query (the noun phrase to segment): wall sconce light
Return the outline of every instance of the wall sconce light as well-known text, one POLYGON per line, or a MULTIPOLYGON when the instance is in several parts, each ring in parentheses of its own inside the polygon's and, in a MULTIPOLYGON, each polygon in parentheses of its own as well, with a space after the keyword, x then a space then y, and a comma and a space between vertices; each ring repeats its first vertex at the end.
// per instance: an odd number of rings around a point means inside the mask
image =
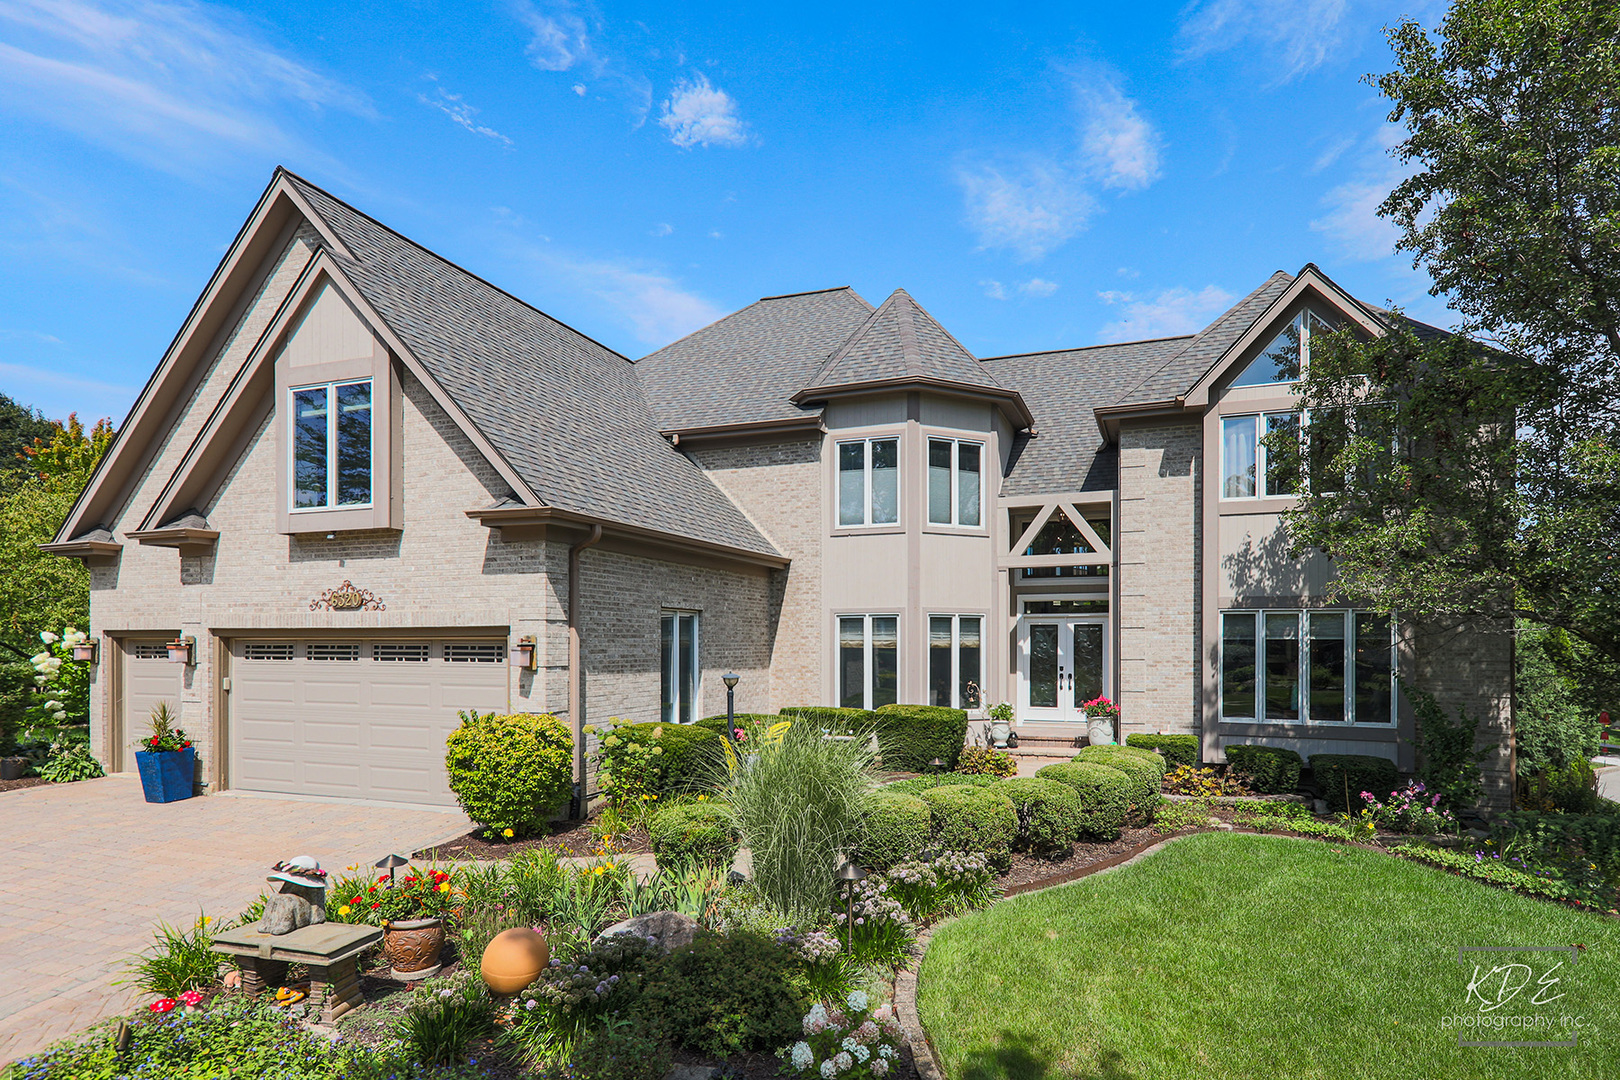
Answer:
POLYGON ((98 641, 93 638, 89 638, 72 646, 72 659, 76 662, 95 664, 98 650, 98 641))
POLYGON ((534 635, 523 635, 509 648, 509 663, 513 667, 525 670, 534 670, 537 665, 537 643, 534 635))
POLYGON ((195 663, 195 648, 196 640, 194 636, 186 635, 167 643, 166 647, 169 661, 190 666, 195 663))

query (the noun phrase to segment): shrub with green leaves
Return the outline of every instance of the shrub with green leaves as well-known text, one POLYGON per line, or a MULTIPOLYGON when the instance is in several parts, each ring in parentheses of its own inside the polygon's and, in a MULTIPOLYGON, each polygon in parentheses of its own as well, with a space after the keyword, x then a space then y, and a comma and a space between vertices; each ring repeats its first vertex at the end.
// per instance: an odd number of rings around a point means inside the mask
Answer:
POLYGON ((431 1065, 447 1065, 459 1060, 467 1046, 474 1040, 487 1037, 494 1032, 494 1004, 482 979, 462 976, 445 983, 433 979, 412 992, 403 1010, 395 1022, 395 1034, 416 1061, 431 1065))
POLYGON ((739 850, 740 838, 734 816, 727 806, 713 802, 668 805, 651 817, 648 830, 651 849, 660 867, 688 866, 702 863, 729 867, 739 850))
POLYGON ((676 1046, 714 1057, 773 1048, 797 1036, 805 1004, 794 990, 793 978, 799 959, 787 946, 765 937, 743 931, 723 936, 701 931, 692 944, 649 963, 630 1014, 664 1031, 676 1046))
POLYGON ((834 732, 847 734, 857 730, 870 730, 874 721, 874 714, 866 709, 817 706, 791 706, 780 709, 780 716, 805 720, 834 732))
POLYGON ((572 792, 573 740, 566 724, 551 714, 479 714, 475 711, 461 713, 462 723, 448 738, 446 761, 450 787, 466 815, 492 837, 510 828, 518 835, 536 832, 563 806, 572 792))
POLYGON ((1162 758, 1157 763, 1145 761, 1141 757, 1124 754, 1103 754, 1076 759, 1103 765, 1121 772, 1129 778, 1132 784, 1128 819, 1132 824, 1144 825, 1150 822, 1162 799, 1161 790, 1163 775, 1160 771, 1162 758))
POLYGON ((634 807, 644 800, 702 788, 710 782, 720 753, 720 733, 711 727, 665 723, 622 724, 604 732, 600 744, 598 780, 601 790, 616 806, 634 807))
POLYGON ((1152 766, 1161 781, 1168 770, 1168 764, 1165 758, 1150 750, 1114 744, 1102 744, 1085 746, 1076 753, 1076 760, 1089 761, 1105 764, 1121 759, 1129 759, 1152 766))
POLYGON ((1017 775, 1017 762, 1010 753, 990 747, 975 746, 964 749, 955 770, 958 775, 987 775, 999 777, 1012 777, 1017 775))
POLYGON ((945 786, 961 786, 994 787, 1002 782, 1002 778, 992 775, 984 774, 941 773, 924 775, 890 783, 882 787, 884 791, 914 795, 930 789, 945 786))
POLYGON ((1350 801, 1349 806, 1359 809, 1361 805, 1360 792, 1367 791, 1382 799, 1399 786, 1398 773, 1395 763, 1387 758, 1372 755, 1316 754, 1310 758, 1316 792, 1336 811, 1347 811, 1346 790, 1350 801))
MULTIPOLYGON (((743 730, 746 741, 755 739, 772 725, 781 721, 782 717, 776 714, 736 713, 730 719, 736 729, 743 730)), ((724 714, 698 719, 694 726, 708 729, 723 737, 725 737, 729 718, 724 714)))
POLYGON ((943 762, 945 770, 954 770, 963 751, 968 724, 967 713, 963 710, 937 706, 891 704, 879 708, 874 715, 880 755, 885 770, 921 772, 931 768, 930 762, 937 758, 943 762))
POLYGON ((929 789, 919 795, 930 807, 933 838, 943 850, 984 854, 992 868, 1002 870, 1010 866, 1012 845, 1017 832, 1018 820, 1012 801, 994 790, 964 785, 948 785, 929 789))
POLYGON ((864 802, 862 811, 863 833, 858 856, 862 864, 873 870, 886 870, 899 862, 913 857, 926 846, 931 832, 931 812, 928 804, 916 795, 885 788, 870 793, 864 802))
POLYGON ((66 783, 101 777, 105 774, 99 761, 92 755, 88 742, 81 739, 62 739, 52 744, 49 757, 38 770, 39 776, 52 783, 66 783))
POLYGON ((1082 811, 1079 795, 1074 789, 1056 780, 1038 777, 1008 779, 994 788, 995 792, 1012 800, 1017 817, 1017 831, 1014 841, 1014 849, 1047 855, 1068 851, 1079 834, 1082 811))
POLYGON ((222 957, 212 951, 211 920, 200 913, 189 930, 160 922, 153 932, 154 946, 150 951, 130 961, 124 981, 142 991, 160 998, 176 998, 184 992, 206 990, 217 984, 222 957))
POLYGON ((1483 797, 1482 763, 1495 748, 1495 742, 1478 745, 1479 716, 1470 719, 1464 707, 1459 707, 1454 721, 1431 693, 1408 686, 1403 682, 1402 689, 1413 705, 1418 776, 1429 790, 1440 795, 1442 807, 1458 812, 1473 808, 1483 797))
POLYGON ((1195 766, 1200 762, 1201 748, 1198 736, 1191 734, 1164 734, 1134 733, 1127 736, 1126 746, 1159 752, 1168 764, 1167 771, 1178 766, 1195 766))
POLYGON ((1095 762, 1071 761, 1046 766, 1037 771, 1036 777, 1062 783, 1075 790, 1080 802, 1078 838, 1094 841, 1109 841, 1118 839, 1127 817, 1132 789, 1131 780, 1123 772, 1095 762))
POLYGON ((1290 749, 1254 744, 1237 744, 1224 747, 1228 764, 1233 771, 1242 775, 1247 786, 1257 792, 1267 794, 1290 794, 1298 788, 1303 761, 1298 753, 1290 749))

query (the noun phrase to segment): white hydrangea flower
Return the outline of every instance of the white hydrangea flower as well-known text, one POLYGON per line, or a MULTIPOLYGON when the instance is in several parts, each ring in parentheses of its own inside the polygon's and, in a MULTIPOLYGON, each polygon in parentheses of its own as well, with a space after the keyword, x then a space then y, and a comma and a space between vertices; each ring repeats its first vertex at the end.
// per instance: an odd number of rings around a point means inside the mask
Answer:
POLYGON ((41 631, 39 635, 41 641, 46 644, 52 644, 60 640, 58 635, 49 631, 41 631))
POLYGON ((869 1003, 869 996, 863 991, 858 989, 851 992, 846 1000, 849 1008, 854 1011, 862 1011, 866 1009, 869 1003))
POLYGON ((48 710, 56 710, 62 708, 62 702, 55 700, 48 700, 44 707, 48 710))
POLYGON ((857 1061, 864 1064, 870 1060, 871 1052, 865 1045, 856 1044, 851 1051, 857 1061))
POLYGON ((52 714, 52 718, 59 722, 65 720, 67 714, 63 711, 58 710, 52 714))
POLYGON ((833 1060, 829 1059, 822 1062, 819 1071, 822 1077, 826 1080, 832 1080, 836 1073, 836 1068, 833 1060))
POLYGON ((845 1051, 841 1051, 831 1060, 839 1072, 844 1072, 853 1068, 854 1063, 853 1059, 849 1053, 845 1051))
POLYGON ((879 1056, 885 1059, 891 1059, 896 1056, 897 1051, 888 1044, 881 1044, 877 1052, 879 1056))
POLYGON ((40 652, 30 657, 30 663, 37 667, 43 664, 52 657, 49 652, 40 652))
POLYGON ((801 1071, 808 1070, 814 1063, 814 1055, 809 1045, 802 1040, 794 1044, 791 1051, 791 1060, 794 1067, 801 1071))
POLYGON ((883 1078, 889 1070, 889 1065, 887 1061, 881 1058, 871 1063, 871 1071, 874 1077, 883 1078))

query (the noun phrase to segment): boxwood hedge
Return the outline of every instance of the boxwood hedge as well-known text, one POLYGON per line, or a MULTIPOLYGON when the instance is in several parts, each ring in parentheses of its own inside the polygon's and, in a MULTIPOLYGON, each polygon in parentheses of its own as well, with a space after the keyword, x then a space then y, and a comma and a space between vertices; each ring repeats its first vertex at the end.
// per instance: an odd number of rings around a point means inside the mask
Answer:
POLYGON ((1257 792, 1270 794, 1294 792, 1299 784, 1299 777, 1303 762, 1299 754, 1290 749, 1259 745, 1239 745, 1225 746, 1226 759, 1233 770, 1244 775, 1250 787, 1257 792))
POLYGON ((945 771, 954 770, 964 746, 968 724, 966 711, 947 707, 893 704, 880 707, 873 716, 883 767, 890 770, 920 772, 930 768, 930 762, 937 758, 943 762, 945 771))
POLYGON ((1345 810, 1345 796, 1348 789, 1350 806, 1359 809, 1363 804, 1359 794, 1366 790, 1384 802, 1400 782, 1395 762, 1381 756, 1338 754, 1314 754, 1310 759, 1316 792, 1335 810, 1345 810))
POLYGON ((945 850, 984 854, 991 868, 1002 870, 1010 866, 1012 844, 1017 832, 1017 814, 1011 800, 990 788, 955 784, 928 789, 919 795, 930 807, 933 839, 945 850))
POLYGON ((989 787, 1001 783, 1001 778, 986 774, 965 774, 944 773, 920 776, 887 784, 882 790, 916 795, 924 791, 943 786, 962 786, 989 787))
POLYGON ((1049 765, 1038 770, 1036 777, 1062 783, 1075 790, 1080 802, 1079 835, 1081 839, 1106 841, 1118 838, 1127 816, 1132 788, 1131 780, 1123 772, 1098 763, 1077 760, 1049 765))
POLYGON ((1147 761, 1136 753, 1101 753, 1088 755, 1083 750, 1076 760, 1095 763, 1117 770, 1129 777, 1131 782, 1130 807, 1128 818, 1132 823, 1140 825, 1151 821, 1161 801, 1163 759, 1153 754, 1154 761, 1147 761))
POLYGON ((1076 755, 1076 759, 1106 764, 1121 758, 1126 758, 1145 763, 1153 767, 1161 780, 1168 770, 1168 764, 1165 758, 1154 752, 1146 749, 1115 744, 1101 744, 1084 746, 1076 755))
POLYGON ((1039 777, 1010 778, 990 789, 1013 802, 1018 824, 1014 842, 1014 849, 1052 855, 1070 849, 1080 830, 1082 810, 1079 794, 1074 788, 1055 780, 1039 777))
POLYGON ((869 794, 863 812, 863 837, 859 852, 859 861, 871 870, 886 870, 898 862, 913 857, 927 845, 932 831, 932 818, 929 804, 914 794, 883 788, 869 794))
POLYGON ((1180 765, 1197 766, 1201 756, 1201 746, 1198 736, 1191 734, 1162 734, 1134 733, 1127 736, 1126 746, 1159 752, 1172 769, 1180 765))

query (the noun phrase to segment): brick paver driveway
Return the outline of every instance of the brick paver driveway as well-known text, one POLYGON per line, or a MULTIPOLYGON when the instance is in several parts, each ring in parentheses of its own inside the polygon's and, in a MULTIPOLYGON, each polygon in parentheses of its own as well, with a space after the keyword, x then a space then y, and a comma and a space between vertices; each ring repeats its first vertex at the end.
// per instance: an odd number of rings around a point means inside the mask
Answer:
POLYGON ((137 776, 128 774, 66 785, 36 787, 0 793, 0 1064, 31 1054, 60 1037, 129 1008, 135 1001, 130 989, 113 985, 128 957, 144 949, 158 920, 188 926, 200 910, 218 918, 235 916, 265 887, 265 872, 276 860, 307 853, 336 874, 396 850, 405 854, 464 832, 471 826, 459 813, 225 794, 168 804, 145 804, 137 776))

